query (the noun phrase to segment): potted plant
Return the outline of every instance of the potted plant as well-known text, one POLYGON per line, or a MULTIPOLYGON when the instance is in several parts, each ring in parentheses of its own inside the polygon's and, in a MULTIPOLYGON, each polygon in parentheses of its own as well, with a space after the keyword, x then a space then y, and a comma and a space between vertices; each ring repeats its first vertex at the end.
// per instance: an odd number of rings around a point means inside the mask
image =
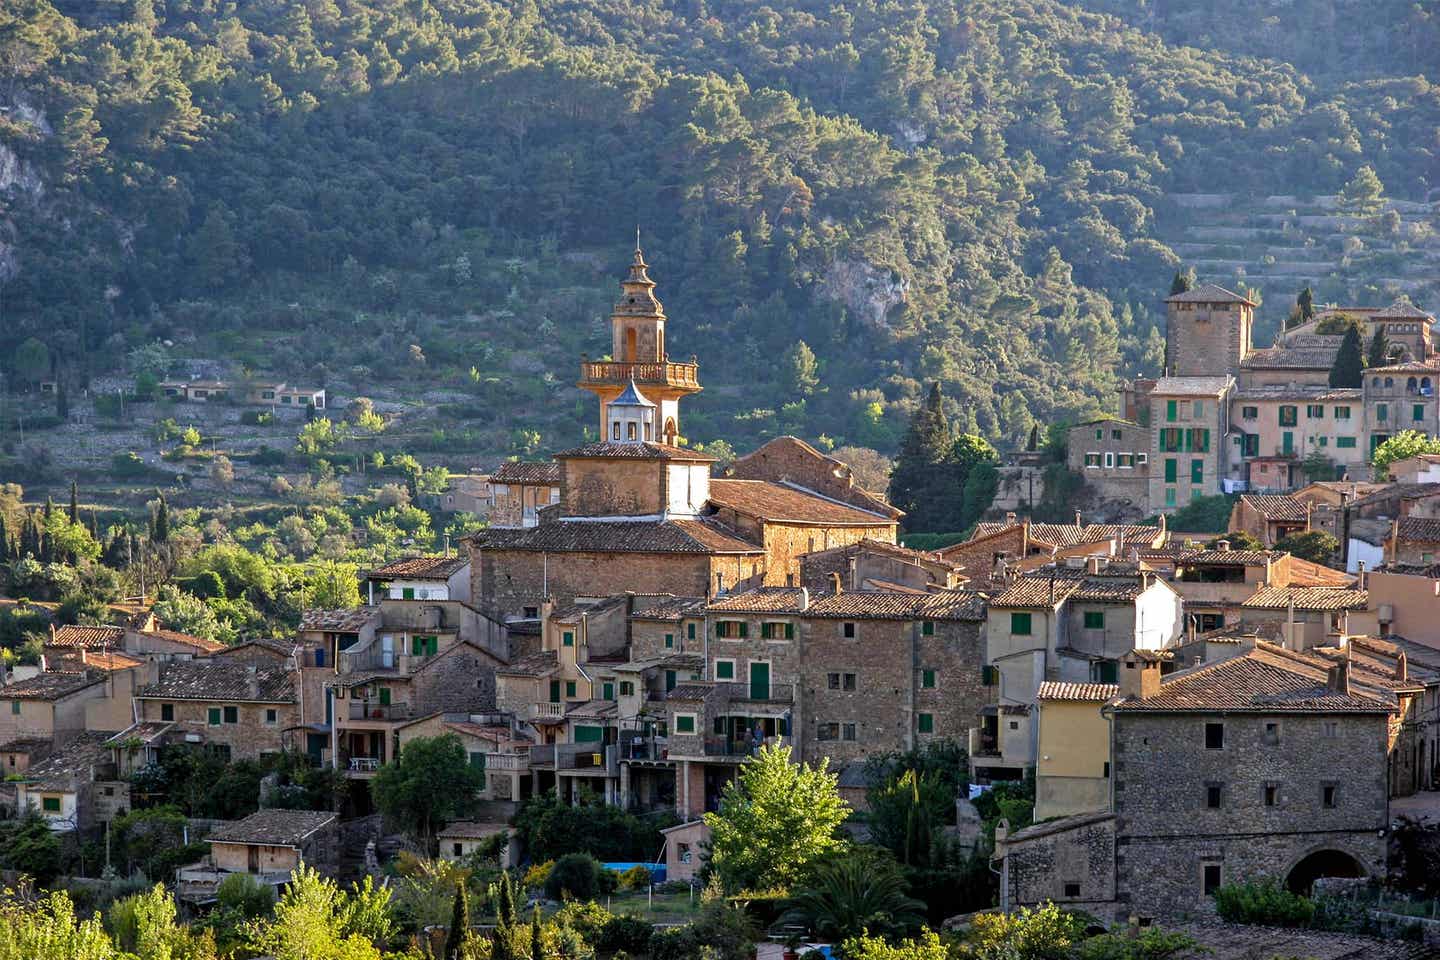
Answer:
POLYGON ((784 950, 782 956, 782 960, 799 960, 799 948, 804 939, 799 932, 792 932, 784 942, 784 950))

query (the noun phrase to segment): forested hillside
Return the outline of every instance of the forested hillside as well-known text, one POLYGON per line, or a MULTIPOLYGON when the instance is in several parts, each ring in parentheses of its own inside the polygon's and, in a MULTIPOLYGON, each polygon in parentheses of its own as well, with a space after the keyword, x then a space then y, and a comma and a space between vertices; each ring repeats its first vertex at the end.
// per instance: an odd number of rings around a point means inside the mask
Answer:
MULTIPOLYGON (((1440 97, 1422 49, 1376 64, 1356 81, 1219 47, 1183 47, 1136 29, 1123 0, 1095 0, 1128 20, 1046 0, 772 0, 533 0, 517 3, 476 0, 11 0, 0 8, 0 326, 11 346, 32 336, 44 342, 59 376, 77 382, 124 369, 134 350, 162 339, 177 360, 206 357, 328 386, 339 395, 450 390, 448 448, 480 456, 567 446, 594 419, 587 399, 571 388, 579 352, 605 350, 605 317, 637 223, 669 314, 674 352, 700 354, 703 392, 684 426, 690 440, 748 444, 781 431, 892 451, 926 380, 941 380, 959 426, 1011 444, 1041 422, 1108 405, 1121 375, 1155 371, 1162 355, 1158 303, 1181 259, 1157 237, 1156 216, 1171 192, 1225 190, 1251 195, 1336 193, 1369 165, 1391 196, 1424 201, 1440 175, 1440 97)), ((6 350, 7 388, 41 379, 6 350)), ((1210 9, 1210 3, 1171 1, 1164 8, 1210 9)))

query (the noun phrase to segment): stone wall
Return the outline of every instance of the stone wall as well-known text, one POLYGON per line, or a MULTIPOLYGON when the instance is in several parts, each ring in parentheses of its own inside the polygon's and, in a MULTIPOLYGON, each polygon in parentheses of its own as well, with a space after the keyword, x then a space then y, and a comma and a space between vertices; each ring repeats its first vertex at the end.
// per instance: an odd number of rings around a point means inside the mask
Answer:
POLYGON ((1251 325, 1253 314, 1252 309, 1238 303, 1224 304, 1182 303, 1167 305, 1167 367, 1171 376, 1220 376, 1239 373, 1239 364, 1251 351, 1251 325))
MULTIPOLYGON (((734 461, 727 473, 732 478, 794 483, 831 498, 866 510, 877 511, 877 498, 855 486, 849 467, 841 461, 823 454, 808 444, 792 436, 782 436, 769 441, 753 452, 734 461)), ((893 527, 891 535, 882 539, 893 540, 893 527)))
POLYGON ((162 721, 162 703, 173 703, 173 718, 180 733, 198 733, 206 744, 229 746, 231 760, 250 759, 265 753, 279 752, 284 744, 282 731, 300 724, 298 704, 292 703, 260 704, 217 701, 164 701, 151 699, 135 700, 140 721, 162 721), (237 723, 224 723, 225 707, 236 708, 237 723), (212 725, 209 721, 211 708, 220 710, 221 723, 212 725), (267 710, 275 711, 276 721, 268 724, 265 719, 267 710))
POLYGON ((1051 900, 1064 908, 1088 910, 1102 919, 1111 912, 1115 898, 1116 820, 1110 814, 1077 817, 1025 829, 1005 842, 1005 868, 1002 877, 1007 886, 1009 908, 1035 907, 1051 900))
MULTIPOLYGON (((472 569, 480 572, 472 578, 473 606, 520 618, 526 607, 538 608, 547 590, 558 606, 569 604, 577 597, 609 596, 630 591, 638 593, 671 593, 684 596, 708 596, 711 584, 711 558, 704 554, 595 553, 542 553, 529 551, 481 549, 470 543, 472 569)), ((716 563, 723 566, 727 576, 742 562, 734 558, 717 558, 716 563)))
POLYGON ((487 653, 468 644, 461 644, 441 658, 435 659, 411 676, 411 689, 416 713, 445 712, 482 713, 496 710, 496 688, 495 669, 498 662, 487 653))
POLYGON ((632 459, 567 459, 562 462, 561 502, 566 516, 634 516, 660 514, 664 509, 665 501, 663 461, 632 459))
POLYGON ((1272 877, 1283 880, 1300 859, 1315 851, 1336 850, 1353 856, 1370 875, 1384 876, 1387 812, 1385 763, 1386 721, 1382 715, 1331 714, 1268 716, 1241 714, 1143 714, 1117 710, 1114 719, 1114 810, 1118 818, 1117 892, 1141 917, 1213 912, 1213 901, 1203 893, 1204 867, 1218 864, 1222 883, 1272 877), (1206 722, 1224 724, 1224 747, 1206 748, 1206 722), (1208 807, 1207 787, 1220 787, 1220 808, 1208 807), (1278 740, 1268 743, 1265 723, 1278 723, 1278 740), (1334 806, 1324 805, 1323 788, 1335 787, 1334 806), (1266 786, 1276 787, 1275 805, 1266 804, 1266 786))

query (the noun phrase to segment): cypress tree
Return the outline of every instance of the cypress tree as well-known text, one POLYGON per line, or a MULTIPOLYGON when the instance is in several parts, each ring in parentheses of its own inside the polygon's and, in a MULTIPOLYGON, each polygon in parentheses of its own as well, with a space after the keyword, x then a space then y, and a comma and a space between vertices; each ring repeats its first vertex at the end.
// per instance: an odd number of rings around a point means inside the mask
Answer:
POLYGON ((460 960, 462 946, 470 928, 470 920, 468 898, 464 881, 457 883, 452 909, 452 916, 444 949, 444 960, 460 960))
POLYGON ((70 490, 69 518, 72 523, 79 523, 78 502, 78 489, 76 480, 72 479, 70 490))
POLYGON ((168 511, 168 505, 161 494, 155 514, 151 538, 152 542, 161 543, 167 542, 170 530, 168 511))
POLYGON ((1314 309, 1313 294, 1311 289, 1308 285, 1302 289, 1297 298, 1296 304, 1299 309, 1299 314, 1302 323, 1313 319, 1315 313, 1314 309))
POLYGON ((1358 388, 1362 385, 1363 375, 1363 362, 1360 336, 1358 330, 1354 325, 1347 329, 1329 375, 1329 386, 1334 387, 1358 388))
POLYGON ((542 923, 539 905, 537 904, 534 909, 530 930, 531 936, 531 960, 543 960, 544 953, 542 935, 542 923))
POLYGON ((1381 326, 1377 325, 1368 347, 1367 353, 1366 366, 1371 367, 1385 366, 1388 362, 1389 343, 1385 337, 1381 326))
POLYGON ((55 396, 56 410, 56 415, 63 421, 68 421, 69 408, 68 397, 64 387, 61 386, 57 388, 55 396))
POLYGON ((47 498, 43 510, 43 518, 47 524, 53 514, 54 508, 53 497, 47 495, 47 498))
POLYGON ((9 534, 4 514, 0 512, 0 558, 11 556, 10 541, 9 534))
POLYGON ((1170 290, 1170 296, 1174 296, 1188 291, 1193 287, 1194 281, 1194 276, 1193 271, 1188 270, 1186 271, 1177 271, 1174 276, 1170 290))
POLYGON ((952 444, 950 428, 943 411, 943 399, 938 381, 932 387, 926 401, 914 413, 900 448, 891 477, 889 496, 892 503, 907 514, 906 527, 911 530, 934 530, 938 504, 947 473, 937 468, 948 460, 952 444))

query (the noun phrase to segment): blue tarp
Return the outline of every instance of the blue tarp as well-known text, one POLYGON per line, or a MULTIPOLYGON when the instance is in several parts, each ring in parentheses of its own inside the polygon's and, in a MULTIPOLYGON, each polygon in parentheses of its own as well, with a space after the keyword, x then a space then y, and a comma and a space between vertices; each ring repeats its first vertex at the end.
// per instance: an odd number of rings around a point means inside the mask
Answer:
POLYGON ((666 881, 667 875, 667 866, 661 863, 625 862, 607 862, 602 864, 604 869, 620 873, 636 866, 644 866, 650 873, 652 883, 662 883, 666 881))

